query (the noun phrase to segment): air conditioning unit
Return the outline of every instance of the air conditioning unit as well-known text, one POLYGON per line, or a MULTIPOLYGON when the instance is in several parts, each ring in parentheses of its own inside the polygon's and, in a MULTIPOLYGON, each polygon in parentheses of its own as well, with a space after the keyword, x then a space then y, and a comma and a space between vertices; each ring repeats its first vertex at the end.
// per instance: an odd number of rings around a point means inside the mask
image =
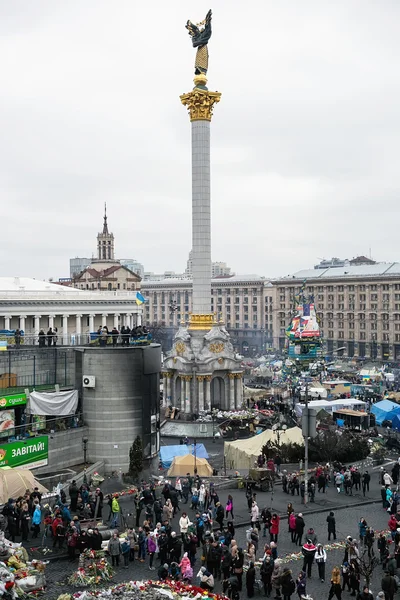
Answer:
POLYGON ((84 389, 85 388, 95 388, 95 376, 86 376, 84 375, 82 379, 84 389))

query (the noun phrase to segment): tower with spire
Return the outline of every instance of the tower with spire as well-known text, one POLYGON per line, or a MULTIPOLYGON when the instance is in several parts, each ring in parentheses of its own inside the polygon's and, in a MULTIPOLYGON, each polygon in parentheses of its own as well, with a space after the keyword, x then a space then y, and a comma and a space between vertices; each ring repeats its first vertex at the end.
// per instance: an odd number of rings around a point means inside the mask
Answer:
POLYGON ((114 237, 113 233, 110 233, 108 229, 107 217, 106 206, 105 202, 104 210, 103 231, 98 233, 97 238, 97 260, 102 262, 107 261, 111 261, 115 262, 114 247, 114 237))

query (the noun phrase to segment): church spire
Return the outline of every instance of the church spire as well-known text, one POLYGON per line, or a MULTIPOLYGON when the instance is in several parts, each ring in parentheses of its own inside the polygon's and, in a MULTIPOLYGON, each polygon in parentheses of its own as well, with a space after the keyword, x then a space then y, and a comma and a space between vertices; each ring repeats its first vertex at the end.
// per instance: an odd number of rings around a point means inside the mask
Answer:
POLYGON ((109 235, 107 220, 106 205, 106 203, 105 202, 104 209, 104 219, 103 230, 103 234, 109 235))
POLYGON ((115 261, 114 250, 114 238, 113 233, 110 233, 108 229, 106 206, 105 202, 104 209, 104 217, 103 228, 102 232, 98 233, 97 240, 97 260, 115 261))

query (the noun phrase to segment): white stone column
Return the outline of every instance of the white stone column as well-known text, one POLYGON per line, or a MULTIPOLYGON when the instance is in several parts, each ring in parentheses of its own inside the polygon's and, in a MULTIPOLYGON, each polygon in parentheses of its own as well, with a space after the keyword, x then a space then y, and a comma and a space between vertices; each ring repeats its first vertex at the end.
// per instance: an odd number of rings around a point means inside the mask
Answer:
POLYGON ((48 317, 48 324, 49 328, 54 328, 54 321, 55 315, 50 314, 48 317))
POLYGON ((194 120, 192 124, 192 242, 193 307, 192 314, 210 314, 211 310, 211 226, 210 203, 210 122, 206 120, 194 120))
POLYGON ((19 318, 19 329, 25 332, 25 320, 27 317, 27 315, 20 315, 19 318))
POLYGON ((242 406, 242 399, 243 387, 242 378, 243 377, 239 376, 236 379, 236 410, 240 410, 242 406))
POLYGON ((33 344, 37 344, 38 342, 38 337, 40 329, 40 323, 41 315, 35 315, 34 318, 35 322, 34 331, 34 337, 33 344))
POLYGON ((202 376, 197 376, 198 394, 198 411, 204 411, 204 376, 200 375, 202 376))
POLYGON ((119 318, 120 314, 119 313, 115 313, 114 316, 114 326, 117 330, 119 326, 119 318))
POLYGON ((68 335, 68 321, 69 315, 67 314, 63 314, 63 320, 62 337, 62 341, 63 345, 68 345, 69 340, 68 335))
POLYGON ((76 343, 78 346, 81 342, 81 319, 83 315, 81 314, 76 314, 76 343))
POLYGON ((170 405, 171 403, 171 380, 170 373, 167 374, 166 391, 166 395, 167 405, 170 405))
POLYGON ((10 330, 11 317, 9 316, 4 316, 4 327, 6 330, 10 330))
POLYGON ((229 382, 229 410, 235 410, 235 376, 232 372, 228 374, 229 382))
POLYGON ((95 314, 89 314, 89 328, 90 332, 94 332, 94 324, 95 314))
POLYGON ((185 412, 186 414, 190 414, 191 410, 191 376, 187 376, 186 379, 185 384, 185 412))
POLYGON ((141 325, 142 323, 142 310, 144 309, 139 309, 139 310, 137 314, 137 326, 141 325))
POLYGON ((181 383, 180 387, 181 391, 181 396, 180 403, 181 401, 180 409, 183 414, 185 412, 186 392, 186 385, 185 376, 183 375, 179 375, 181 383))
POLYGON ((205 380, 204 401, 204 407, 206 411, 209 411, 211 407, 210 408, 211 398, 211 376, 206 376, 205 380))
POLYGON ((107 325, 107 319, 108 315, 107 313, 103 313, 102 316, 102 327, 108 326, 107 325))

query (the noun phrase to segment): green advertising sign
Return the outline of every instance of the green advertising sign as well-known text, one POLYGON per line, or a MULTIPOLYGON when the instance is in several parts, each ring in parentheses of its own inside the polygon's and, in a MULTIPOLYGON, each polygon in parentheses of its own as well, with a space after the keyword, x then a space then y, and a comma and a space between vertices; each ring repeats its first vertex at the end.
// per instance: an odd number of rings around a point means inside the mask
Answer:
POLYGON ((8 444, 0 445, 0 467, 15 467, 23 469, 28 469, 48 465, 48 436, 39 436, 41 437, 29 438, 24 441, 13 442, 8 444))
POLYGON ((27 402, 26 394, 24 393, 19 393, 17 394, 2 396, 0 394, 0 409, 2 409, 16 406, 21 405, 25 405, 27 402))

